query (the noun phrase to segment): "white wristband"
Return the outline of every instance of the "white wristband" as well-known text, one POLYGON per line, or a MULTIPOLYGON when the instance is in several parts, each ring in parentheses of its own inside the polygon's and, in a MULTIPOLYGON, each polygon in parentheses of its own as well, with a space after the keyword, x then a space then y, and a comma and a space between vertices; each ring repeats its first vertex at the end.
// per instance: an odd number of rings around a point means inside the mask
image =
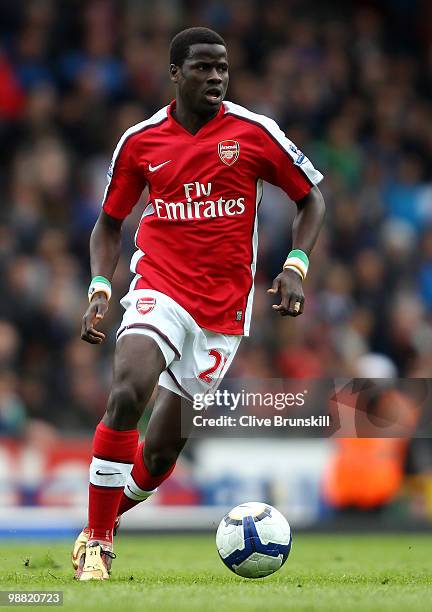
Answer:
POLYGON ((305 264, 300 258, 296 257, 291 257, 289 256, 283 265, 283 269, 291 268, 296 270, 303 279, 305 278, 307 274, 308 268, 305 264))
POLYGON ((303 280, 305 279, 308 271, 309 263, 309 259, 307 254, 303 250, 299 249, 295 249, 290 251, 284 264, 282 269, 293 269, 301 276, 303 280))
POLYGON ((88 291, 88 298, 90 303, 92 299, 97 292, 101 292, 105 294, 109 302, 112 293, 111 288, 111 284, 108 280, 100 276, 96 276, 91 282, 88 291))

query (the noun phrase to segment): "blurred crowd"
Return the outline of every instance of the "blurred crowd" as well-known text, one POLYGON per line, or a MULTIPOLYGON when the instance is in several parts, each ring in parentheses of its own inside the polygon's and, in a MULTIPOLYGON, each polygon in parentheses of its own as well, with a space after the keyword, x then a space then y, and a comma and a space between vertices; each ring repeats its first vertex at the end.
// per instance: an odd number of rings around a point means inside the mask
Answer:
POLYGON ((0 434, 20 435, 28 417, 71 431, 90 431, 103 413, 109 387, 116 328, 122 313, 117 300, 127 291, 134 232, 142 208, 139 204, 125 224, 122 256, 114 281, 114 298, 103 326, 108 338, 103 346, 90 346, 80 340, 80 324, 87 302, 87 287, 90 279, 88 240, 99 210, 112 150, 123 131, 168 103, 174 94, 168 75, 168 48, 171 37, 186 26, 205 25, 219 31, 227 41, 231 70, 228 99, 274 118, 326 177, 321 185, 328 211, 325 227, 311 258, 310 274, 305 284, 306 304, 304 316, 294 320, 275 315, 267 291, 290 249, 291 224, 296 208, 279 189, 267 184, 261 209, 259 255, 252 336, 243 343, 229 375, 249 377, 340 377, 356 375, 359 360, 370 353, 385 356, 389 370, 397 376, 428 377, 432 369, 432 108, 432 5, 426 1, 320 2, 289 0, 159 0, 155 3, 142 0, 1 0, 0 11, 0 434))

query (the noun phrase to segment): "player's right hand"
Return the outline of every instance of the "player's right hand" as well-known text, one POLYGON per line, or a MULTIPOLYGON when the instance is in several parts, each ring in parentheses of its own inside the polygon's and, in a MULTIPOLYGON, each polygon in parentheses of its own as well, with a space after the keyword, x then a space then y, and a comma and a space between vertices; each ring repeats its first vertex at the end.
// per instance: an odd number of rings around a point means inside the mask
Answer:
POLYGON ((81 335, 81 339, 92 344, 100 344, 105 338, 105 334, 102 332, 97 330, 96 326, 104 317, 108 309, 108 301, 106 295, 103 293, 96 293, 92 299, 82 321, 81 335))

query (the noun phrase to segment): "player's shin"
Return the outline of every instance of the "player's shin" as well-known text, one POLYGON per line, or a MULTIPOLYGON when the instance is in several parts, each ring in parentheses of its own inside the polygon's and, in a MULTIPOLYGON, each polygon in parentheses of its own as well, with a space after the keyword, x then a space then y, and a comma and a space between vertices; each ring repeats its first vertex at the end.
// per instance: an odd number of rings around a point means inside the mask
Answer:
POLYGON ((89 502, 89 541, 98 541, 112 547, 113 529, 118 507, 126 481, 130 473, 136 452, 138 441, 138 430, 117 431, 100 422, 96 430, 93 443, 93 458, 90 467, 89 502))
POLYGON ((143 452, 145 441, 138 446, 133 467, 126 481, 118 509, 118 515, 121 515, 139 503, 149 498, 156 490, 159 485, 170 476, 174 469, 176 464, 172 465, 170 469, 163 474, 158 476, 152 476, 145 464, 143 452))

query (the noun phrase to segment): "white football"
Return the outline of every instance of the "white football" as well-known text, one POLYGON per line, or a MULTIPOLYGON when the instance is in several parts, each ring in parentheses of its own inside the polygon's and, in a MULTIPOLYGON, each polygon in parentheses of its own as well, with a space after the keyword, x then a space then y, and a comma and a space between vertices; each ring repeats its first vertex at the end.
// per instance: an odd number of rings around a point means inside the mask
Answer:
POLYGON ((235 573, 245 578, 259 578, 267 576, 278 570, 285 562, 290 552, 292 543, 292 536, 290 527, 284 516, 272 506, 259 502, 247 502, 234 508, 224 516, 219 525, 216 535, 216 544, 220 557, 227 567, 235 573))

